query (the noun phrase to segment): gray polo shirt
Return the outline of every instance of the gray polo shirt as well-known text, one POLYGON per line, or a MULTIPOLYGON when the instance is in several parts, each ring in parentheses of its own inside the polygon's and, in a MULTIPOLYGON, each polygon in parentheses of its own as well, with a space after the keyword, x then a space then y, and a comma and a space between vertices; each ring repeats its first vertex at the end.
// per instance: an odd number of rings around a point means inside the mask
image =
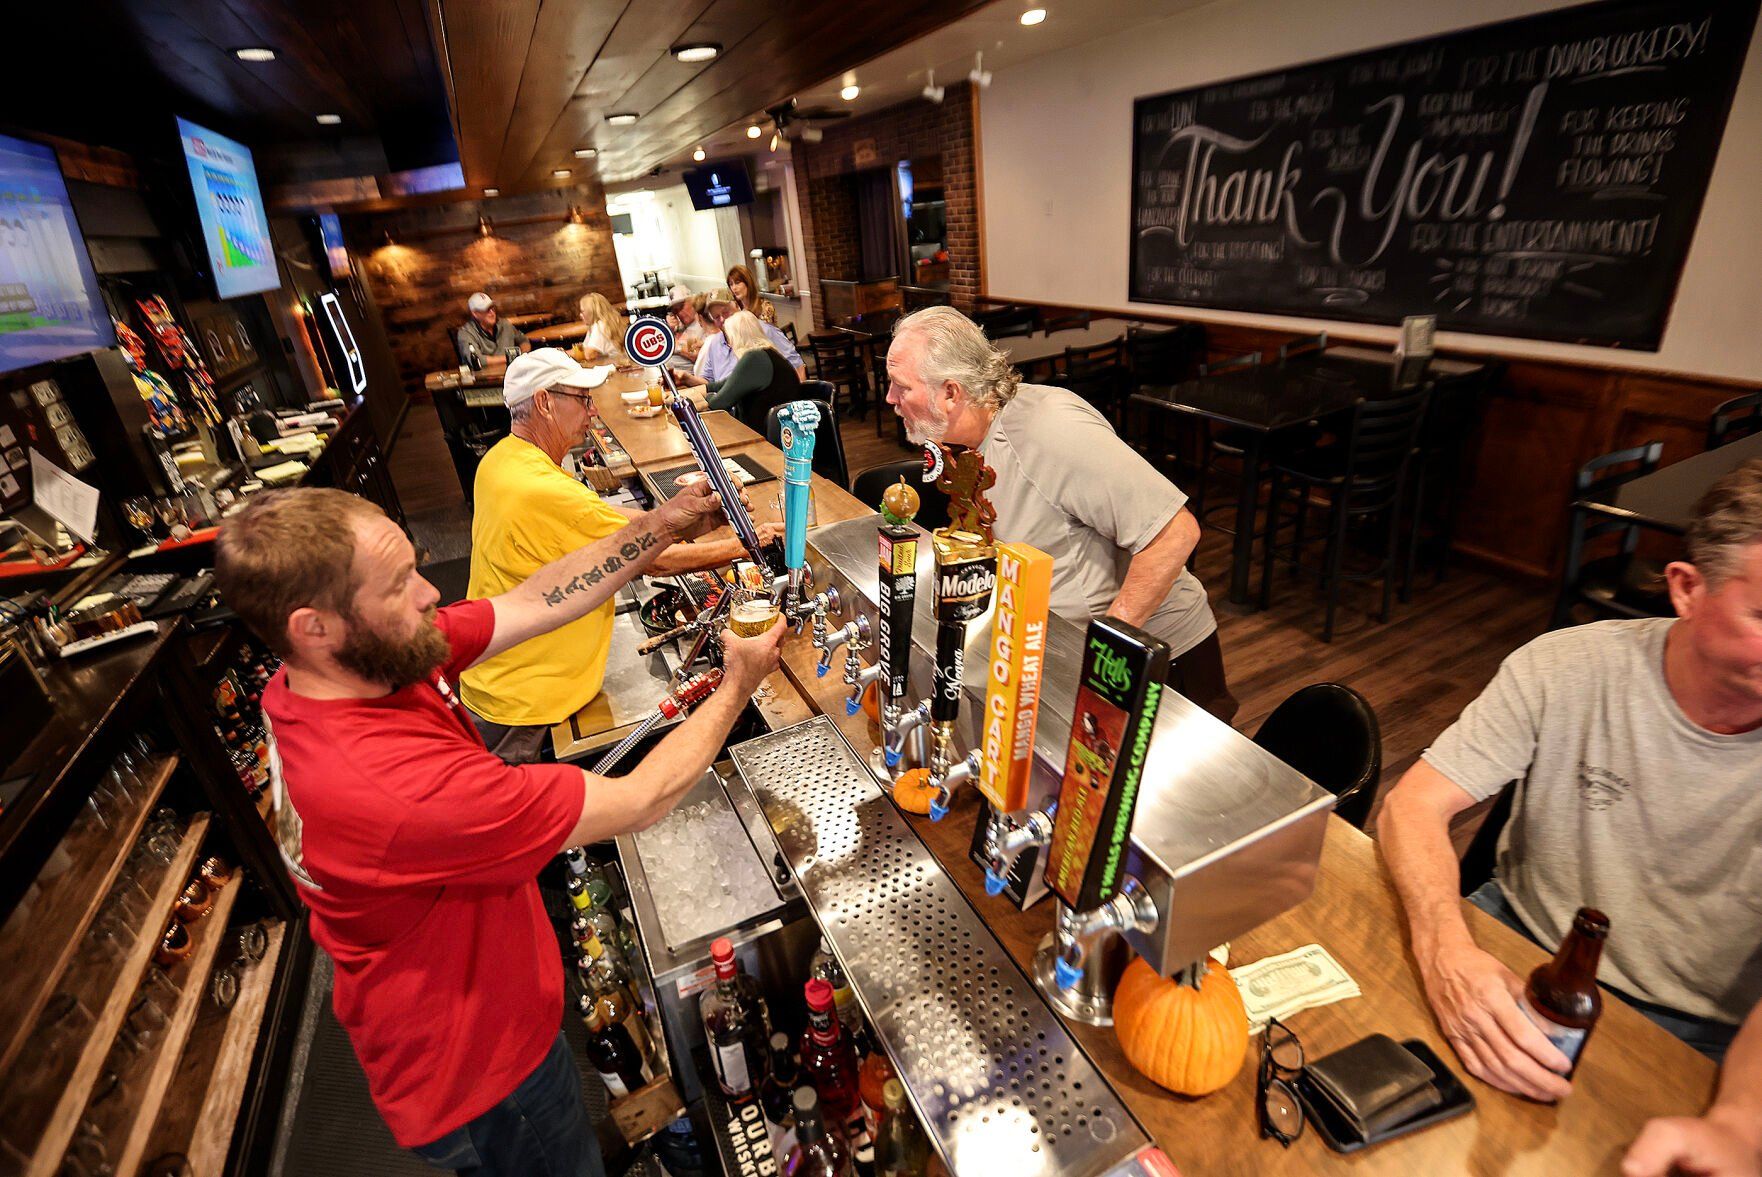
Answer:
POLYGON ((481 359, 503 356, 508 347, 518 347, 527 342, 526 336, 504 317, 499 316, 493 336, 486 332, 475 319, 468 320, 459 330, 456 337, 457 348, 461 362, 468 362, 469 354, 473 348, 481 359))
POLYGON ((1694 724, 1680 709, 1664 678, 1664 649, 1673 619, 1609 620, 1545 634, 1510 655, 1486 689, 1423 755, 1431 765, 1479 801, 1516 782, 1512 815, 1499 840, 1497 875, 1513 909, 1544 944, 1557 947, 1580 905, 1598 908, 1612 921, 1598 977, 1631 996, 1699 1017, 1740 1024, 1762 994, 1762 729, 1737 735, 1716 735, 1694 724))
MULTIPOLYGON (((999 541, 1029 543, 1054 557, 1050 606, 1055 614, 1080 625, 1104 614, 1117 596, 1133 555, 1149 544, 1186 504, 1187 496, 1116 435, 1105 417, 1079 397, 1056 387, 1024 384, 994 420, 979 449, 998 478, 988 496, 998 512, 993 531, 999 541)), ((1167 596, 1142 627, 1168 643, 1177 658, 1217 629, 1203 586, 1183 567, 1167 596)))

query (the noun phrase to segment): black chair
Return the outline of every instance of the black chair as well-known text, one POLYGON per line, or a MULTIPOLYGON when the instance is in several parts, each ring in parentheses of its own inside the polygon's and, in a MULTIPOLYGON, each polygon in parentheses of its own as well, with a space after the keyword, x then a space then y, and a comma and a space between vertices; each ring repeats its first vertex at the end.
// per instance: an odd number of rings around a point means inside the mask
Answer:
POLYGON ((1722 445, 1754 434, 1762 430, 1762 390, 1731 399, 1719 405, 1709 419, 1706 448, 1710 450, 1722 445))
MULTIPOLYGON (((1204 354, 1206 335, 1202 324, 1188 323, 1160 330, 1130 324, 1125 339, 1129 392, 1136 393, 1150 387, 1166 387, 1185 381, 1196 371, 1199 357, 1204 354)), ((1141 405, 1136 415, 1138 424, 1133 425, 1132 400, 1128 395, 1122 407, 1122 430, 1127 441, 1168 475, 1181 466, 1197 470, 1199 463, 1197 439, 1203 422, 1141 405), (1183 448, 1195 456, 1189 463, 1182 452, 1183 448)))
POLYGON ((793 322, 785 322, 779 325, 779 331, 791 342, 792 346, 796 346, 799 352, 799 342, 797 335, 795 326, 793 322))
POLYGON ((1327 349, 1327 332, 1323 331, 1313 335, 1300 337, 1280 344, 1278 352, 1278 359, 1281 364, 1290 359, 1319 354, 1327 349))
POLYGON ((949 523, 949 497, 934 485, 920 482, 925 467, 922 459, 902 459, 866 469, 858 473, 850 483, 852 495, 866 505, 877 508, 884 492, 903 477, 919 494, 921 507, 914 521, 928 531, 949 523))
MULTIPOLYGON (((1199 468, 1191 498, 1191 509, 1203 528, 1209 511, 1229 509, 1233 504, 1228 501, 1207 506, 1208 488, 1217 457, 1226 457, 1240 461, 1244 455, 1243 430, 1232 426, 1213 432, 1207 421, 1202 444, 1199 468)), ((1203 377, 1244 370, 1259 366, 1262 360, 1262 353, 1255 351, 1221 361, 1198 363, 1196 370, 1198 376, 1203 377)), ((1233 526, 1217 524, 1215 530, 1232 535, 1236 532, 1233 526)))
MULTIPOLYGON (((841 486, 848 485, 848 473, 842 440, 835 411, 830 401, 810 394, 810 387, 819 382, 804 382, 801 399, 813 400, 820 406, 822 420, 815 433, 815 445, 811 462, 813 472, 841 486)), ((781 448, 781 429, 779 414, 783 405, 776 405, 767 412, 765 422, 765 436, 772 445, 781 448)))
POLYGON ((1031 336, 1038 327, 1038 312, 1035 307, 1011 305, 975 310, 968 316, 992 341, 1013 336, 1031 336))
POLYGON ((1635 554, 1642 526, 1636 522, 1603 514, 1580 504, 1610 502, 1614 489, 1656 470, 1663 448, 1659 441, 1598 456, 1585 464, 1575 475, 1568 527, 1567 547, 1560 588, 1550 622, 1550 630, 1573 624, 1572 610, 1581 604, 1589 607, 1600 619, 1670 616, 1673 612, 1664 583, 1662 564, 1635 554), (1609 535, 1620 536, 1614 555, 1586 559, 1587 543, 1609 535))
POLYGON ((1055 384, 1060 378, 1060 364, 1063 357, 1055 354, 1022 362, 1017 365, 1023 382, 1037 384, 1055 384))
POLYGON ((1082 329, 1090 325, 1092 314, 1089 310, 1050 310, 1042 308, 1039 313, 1039 322, 1041 330, 1047 334, 1062 330, 1082 329))
POLYGON ((1411 490, 1406 564, 1400 596, 1402 603, 1409 602, 1425 530, 1431 528, 1435 584, 1444 579, 1465 480, 1463 454, 1477 432, 1483 411, 1492 393, 1504 380, 1505 368, 1503 361, 1489 360, 1472 373, 1437 378, 1432 385, 1432 393, 1418 440, 1414 467, 1409 481, 1411 490))
POLYGON ((1341 583, 1345 580, 1383 579, 1383 596, 1379 620, 1387 623, 1398 569, 1397 557, 1401 508, 1406 500, 1406 481, 1429 394, 1429 388, 1400 397, 1358 401, 1344 443, 1309 449, 1273 462, 1261 586, 1261 608, 1270 606, 1272 573, 1276 561, 1281 506, 1287 493, 1292 495, 1294 535, 1289 548, 1292 569, 1299 568, 1311 493, 1318 490, 1327 493, 1328 526, 1321 573, 1327 608, 1321 640, 1331 642, 1341 583), (1354 522, 1382 527, 1382 558, 1368 571, 1346 571, 1344 557, 1349 529, 1354 522))
POLYGON ((1373 802, 1381 772, 1380 728, 1373 707, 1354 689, 1333 681, 1303 686, 1282 702, 1263 722, 1253 741, 1336 797, 1335 814, 1362 831, 1373 802))
POLYGON ((856 336, 844 331, 812 331, 809 335, 805 350, 811 358, 810 373, 815 379, 848 391, 855 411, 860 418, 866 410, 866 384, 856 336))
POLYGON ((1123 340, 1118 339, 1101 344, 1067 348, 1058 366, 1058 380, 1070 391, 1074 392, 1096 408, 1117 425, 1128 376, 1123 340))

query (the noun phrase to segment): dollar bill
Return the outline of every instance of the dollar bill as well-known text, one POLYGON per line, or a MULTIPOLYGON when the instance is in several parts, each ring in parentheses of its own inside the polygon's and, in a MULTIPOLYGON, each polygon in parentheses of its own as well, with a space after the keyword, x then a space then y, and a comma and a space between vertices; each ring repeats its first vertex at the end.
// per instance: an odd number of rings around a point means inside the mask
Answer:
POLYGON ((1361 995, 1359 986, 1327 950, 1318 944, 1310 944, 1285 953, 1266 958, 1229 970, 1242 995, 1252 1031, 1261 1029, 1270 1018, 1284 1018, 1304 1009, 1314 1008, 1361 995))

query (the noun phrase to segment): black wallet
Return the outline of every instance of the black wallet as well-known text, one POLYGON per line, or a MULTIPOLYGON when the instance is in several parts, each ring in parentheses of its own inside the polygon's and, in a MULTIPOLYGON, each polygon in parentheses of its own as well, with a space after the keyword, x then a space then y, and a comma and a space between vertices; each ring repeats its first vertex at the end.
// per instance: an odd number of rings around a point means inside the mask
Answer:
POLYGON ((1306 1066, 1301 1091, 1315 1107, 1319 1117, 1365 1144, 1374 1143, 1439 1108, 1461 1087, 1445 1069, 1450 1084, 1443 1084, 1434 1066, 1435 1056, 1428 1058, 1382 1034, 1374 1034, 1306 1066))

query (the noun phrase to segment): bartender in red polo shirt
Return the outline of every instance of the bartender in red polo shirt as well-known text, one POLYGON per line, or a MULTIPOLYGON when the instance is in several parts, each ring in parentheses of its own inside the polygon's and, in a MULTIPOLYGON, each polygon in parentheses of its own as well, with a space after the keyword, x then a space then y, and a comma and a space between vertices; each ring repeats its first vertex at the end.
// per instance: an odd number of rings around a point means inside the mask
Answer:
POLYGON ((312 936, 335 960, 334 1008, 363 1066, 376 1105, 398 1142, 436 1166, 482 1177, 598 1177, 603 1171, 576 1067, 559 1031, 563 998, 562 962, 534 877, 562 849, 645 827, 663 816, 708 767, 749 695, 776 665, 782 623, 760 638, 727 636, 724 685, 626 776, 602 778, 562 764, 509 766, 487 751, 452 687, 466 667, 589 613, 674 542, 700 534, 720 519, 716 498, 699 487, 547 566, 507 593, 437 609, 438 593, 417 571, 414 551, 401 529, 366 500, 330 489, 304 488, 260 495, 224 523, 217 544, 217 578, 228 603, 285 661, 262 698, 275 749, 276 834, 312 914, 312 936))

